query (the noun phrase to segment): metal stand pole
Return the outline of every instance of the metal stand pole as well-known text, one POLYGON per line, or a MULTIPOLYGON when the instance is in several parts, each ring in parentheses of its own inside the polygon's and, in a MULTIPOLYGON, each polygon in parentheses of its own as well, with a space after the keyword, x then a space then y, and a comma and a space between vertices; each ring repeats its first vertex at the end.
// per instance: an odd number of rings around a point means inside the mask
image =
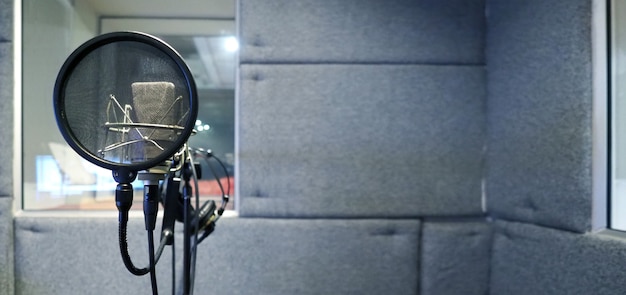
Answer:
POLYGON ((191 177, 191 172, 188 165, 193 165, 193 163, 189 163, 184 166, 182 175, 184 180, 183 195, 183 218, 184 230, 183 259, 183 294, 186 295, 190 294, 191 282, 191 239, 192 235, 191 230, 191 224, 192 220, 191 215, 191 196, 192 190, 189 181, 191 177))

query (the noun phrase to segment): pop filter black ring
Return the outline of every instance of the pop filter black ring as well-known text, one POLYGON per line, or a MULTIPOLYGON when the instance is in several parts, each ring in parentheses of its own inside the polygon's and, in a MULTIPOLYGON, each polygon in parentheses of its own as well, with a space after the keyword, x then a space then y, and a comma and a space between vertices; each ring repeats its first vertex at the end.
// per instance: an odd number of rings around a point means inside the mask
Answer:
POLYGON ((181 56, 170 46, 156 37, 141 32, 115 32, 97 36, 78 47, 67 59, 60 70, 55 83, 53 95, 53 106, 58 127, 65 140, 78 154, 90 162, 100 167, 115 171, 140 171, 154 167, 166 161, 182 148, 193 131, 198 111, 197 89, 191 72, 181 56), (68 121, 68 115, 65 108, 65 91, 70 77, 75 69, 82 60, 95 50, 115 42, 123 42, 125 41, 141 43, 158 50, 173 61, 184 78, 189 103, 188 119, 184 123, 179 135, 169 149, 165 150, 153 158, 141 162, 121 163, 109 161, 100 157, 83 145, 73 131, 68 121))

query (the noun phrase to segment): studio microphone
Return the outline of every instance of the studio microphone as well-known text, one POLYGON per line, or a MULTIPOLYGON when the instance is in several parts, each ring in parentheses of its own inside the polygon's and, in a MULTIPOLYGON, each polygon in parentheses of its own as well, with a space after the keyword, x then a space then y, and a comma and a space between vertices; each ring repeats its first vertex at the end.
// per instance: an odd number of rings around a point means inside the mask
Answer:
POLYGON ((160 81, 162 82, 135 82, 131 84, 133 109, 138 126, 151 126, 150 128, 134 127, 130 137, 138 141, 133 147, 131 161, 133 162, 150 160, 160 155, 163 151, 171 148, 174 144, 175 140, 180 132, 176 127, 183 116, 182 110, 181 97, 175 97, 175 85, 170 82, 160 81))
MULTIPOLYGON (((138 162, 150 160, 160 155, 163 151, 172 147, 179 131, 177 129, 182 113, 180 102, 183 98, 175 98, 175 84, 165 81, 156 82, 135 82, 131 84, 132 106, 137 127, 132 129, 130 136, 136 143, 132 145, 131 154, 131 162, 138 162)), ((169 165, 163 162, 159 165, 139 172, 138 178, 144 182, 144 213, 147 230, 153 230, 155 226, 159 202, 158 191, 159 180, 163 180, 169 169, 169 165)))

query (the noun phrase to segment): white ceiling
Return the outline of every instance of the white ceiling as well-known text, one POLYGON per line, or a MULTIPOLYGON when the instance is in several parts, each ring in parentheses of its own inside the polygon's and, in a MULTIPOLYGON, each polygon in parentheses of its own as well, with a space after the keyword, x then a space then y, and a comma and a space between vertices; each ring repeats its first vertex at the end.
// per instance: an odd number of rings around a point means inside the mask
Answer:
POLYGON ((108 31, 129 30, 135 30, 157 35, 176 49, 181 54, 192 71, 199 89, 234 89, 236 53, 225 50, 224 45, 225 36, 234 36, 235 0, 88 0, 72 0, 75 1, 86 1, 91 9, 100 20, 101 34, 108 31), (202 22, 209 19, 218 21, 202 22))
MULTIPOLYGON (((228 142, 233 140, 232 134, 228 135, 228 126, 234 125, 234 101, 235 71, 238 53, 227 50, 224 41, 230 36, 235 36, 236 0, 67 0, 71 2, 80 1, 88 4, 89 8, 100 21, 99 28, 104 31, 103 24, 107 18, 111 21, 119 23, 129 20, 136 19, 144 25, 134 29, 133 24, 127 23, 122 28, 110 28, 117 30, 137 30, 157 35, 179 52, 193 73, 199 95, 199 104, 198 119, 205 123, 215 127, 216 136, 223 136, 213 138, 211 144, 219 143, 214 148, 219 149, 220 144, 229 146, 228 142), (187 21, 172 23, 175 19, 187 19, 187 21), (158 32, 166 32, 167 36, 158 35, 158 32), (161 19, 150 23, 150 18, 161 19)), ((195 136, 193 140, 204 140, 203 137, 195 136)))
POLYGON ((159 17, 192 18, 235 18, 235 0, 73 0, 76 1, 86 1, 90 3, 96 13, 101 16, 132 17, 159 17))
POLYGON ((123 23, 122 27, 112 27, 108 29, 123 30, 136 30, 157 35, 177 50, 182 56, 192 72, 200 95, 200 106, 198 118, 205 122, 212 124, 219 122, 233 123, 233 98, 235 82, 235 72, 237 52, 229 52, 219 40, 225 40, 228 35, 235 35, 236 0, 68 0, 74 2, 82 1, 87 4, 100 21, 101 30, 108 30, 102 24, 110 25, 112 21, 118 24, 123 23), (200 29, 188 24, 216 19, 220 21, 209 21, 202 24, 200 29), (137 19, 144 26, 139 28, 133 28, 132 19, 137 19), (173 19, 187 19, 187 22, 172 23, 173 19), (158 18, 157 22, 151 22, 148 18, 158 18), (158 35, 158 32, 167 32, 167 36, 158 35))

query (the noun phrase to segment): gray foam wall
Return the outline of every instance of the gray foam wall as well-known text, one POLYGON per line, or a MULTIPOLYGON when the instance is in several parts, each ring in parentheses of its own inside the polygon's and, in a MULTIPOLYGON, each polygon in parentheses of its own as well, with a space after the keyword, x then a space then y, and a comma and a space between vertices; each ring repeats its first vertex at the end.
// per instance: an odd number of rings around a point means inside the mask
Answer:
POLYGON ((486 178, 486 190, 488 198, 488 209, 493 216, 581 232, 590 230, 591 210, 591 112, 592 108, 591 77, 591 1, 585 0, 565 1, 507 1, 488 1, 487 68, 488 84, 488 144, 486 178))
POLYGON ((323 1, 308 0, 292 1, 279 0, 263 1, 253 1, 245 0, 239 2, 240 35, 242 43, 240 60, 244 63, 300 63, 304 61, 315 63, 401 63, 484 64, 484 0, 424 0, 418 1, 402 0, 380 1, 373 0, 323 1))
POLYGON ((13 0, 0 0, 0 43, 13 40, 13 0))
MULTIPOLYGON (((237 112, 238 122, 238 169, 239 212, 242 217, 303 218, 421 218, 425 216, 478 216, 483 214, 481 189, 485 135, 484 1, 272 1, 239 1, 240 59, 240 88, 237 112)), ((467 249, 457 248, 457 240, 444 233, 439 235, 435 223, 415 246, 426 260, 419 265, 421 270, 408 268, 402 276, 418 278, 423 285, 402 284, 393 288, 424 294, 455 294, 456 290, 432 282, 450 281, 455 286, 463 284, 467 294, 482 294, 488 286, 488 249, 490 237, 487 223, 467 225, 451 223, 441 227, 456 233, 474 233, 470 239, 482 241, 467 249), (471 273, 430 271, 430 266, 458 264, 471 273), (435 249, 458 250, 451 253, 439 252, 435 249), (460 263, 467 258, 470 264, 460 263)), ((390 286, 376 277, 370 277, 384 286, 390 286)), ((377 293, 372 289, 367 294, 377 293)))
POLYGON ((625 294, 624 267, 626 260, 626 245, 623 238, 613 238, 597 233, 590 233, 592 204, 592 144, 591 123, 592 109, 591 24, 592 1, 552 1, 534 0, 529 1, 491 0, 487 4, 487 23, 488 139, 486 192, 489 212, 496 218, 491 270, 491 294, 625 294))
POLYGON ((0 120, 7 128, 0 128, 0 137, 4 140, 0 140, 0 158, 5 159, 0 167, 0 295, 10 295, 14 294, 14 283, 13 232, 13 172, 12 168, 13 150, 13 48, 12 38, 13 40, 13 1, 9 0, 0 0, 0 120))
POLYGON ((241 44, 240 91, 238 106, 238 147, 240 211, 242 216, 311 217, 413 217, 439 215, 482 215, 481 194, 482 155, 485 133, 483 52, 484 24, 484 1, 364 1, 275 1, 240 1, 239 14, 241 44))
POLYGON ((433 221, 425 220, 422 232, 421 268, 421 277, 420 294, 489 294, 489 264, 491 252, 492 236, 492 228, 491 224, 482 220, 433 221))
POLYGON ((370 65, 242 65, 241 70, 241 88, 239 106, 239 176, 240 212, 241 216, 359 217, 394 216, 399 217, 433 215, 481 215, 481 178, 484 137, 484 72, 482 67, 466 66, 370 65))
POLYGON ((595 233, 579 234, 525 223, 498 221, 496 225, 494 243, 491 282, 491 294, 581 294, 616 295, 626 293, 626 288, 623 283, 626 279, 624 268, 626 264, 626 244, 622 238, 617 239, 609 236, 595 233))
POLYGON ((0 295, 10 295, 14 294, 13 283, 14 279, 13 268, 14 270, 13 241, 13 215, 12 213, 13 199, 6 197, 0 197, 0 295))
MULTIPOLYGON (((136 277, 126 270, 122 261, 119 248, 117 222, 114 213, 111 218, 41 217, 17 217, 15 223, 15 294, 146 294, 150 292, 150 282, 148 276, 136 277)), ((128 235, 129 253, 135 265, 141 269, 148 264, 147 245, 147 235, 144 228, 143 219, 135 218, 129 222, 128 235)), ((157 274, 162 290, 170 290, 169 272, 161 266, 157 274)), ((163 256, 160 266, 169 265, 170 256, 167 250, 163 256)))
MULTIPOLYGON (((276 219, 224 218, 220 222, 214 235, 200 244, 196 272, 196 294, 339 294, 415 294, 418 284, 417 270, 419 261, 417 245, 420 231, 420 222, 416 220, 310 220, 276 219)), ((148 277, 135 277, 126 271, 119 255, 116 218, 24 218, 16 220, 16 294, 146 294, 151 291, 148 277)), ((147 265, 146 236, 141 217, 129 222, 129 249, 131 257, 137 266, 141 267, 147 265)), ((157 269, 160 292, 169 293, 171 289, 169 263, 171 256, 167 248, 157 269)), ((182 242, 179 238, 176 243, 180 254, 182 242)))
POLYGON ((13 58, 13 46, 12 42, 0 42, 0 117, 6 128, 1 128, 0 137, 5 140, 0 140, 0 157, 3 159, 12 159, 3 161, 3 165, 0 165, 0 197, 7 196, 12 196, 13 192, 13 185, 12 187, 13 177, 12 163, 13 155, 13 140, 6 140, 13 138, 13 58))
POLYGON ((222 259, 215 259, 215 256, 204 256, 206 263, 203 277, 211 278, 212 283, 208 282, 221 290, 221 294, 416 294, 419 279, 416 275, 419 262, 418 248, 420 227, 420 222, 416 220, 393 220, 371 219, 366 220, 288 219, 265 219, 239 218, 223 224, 209 246, 209 250, 223 255, 222 259))

